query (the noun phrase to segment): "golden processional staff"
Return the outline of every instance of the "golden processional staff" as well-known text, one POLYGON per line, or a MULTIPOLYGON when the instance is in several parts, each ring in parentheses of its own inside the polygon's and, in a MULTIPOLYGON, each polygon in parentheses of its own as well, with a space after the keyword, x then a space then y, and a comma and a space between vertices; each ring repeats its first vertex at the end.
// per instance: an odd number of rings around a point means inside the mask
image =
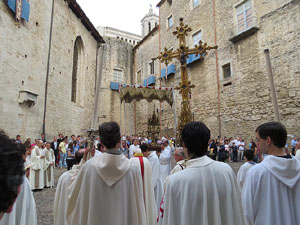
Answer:
POLYGON ((201 40, 199 41, 199 45, 195 45, 195 47, 191 49, 186 45, 186 41, 185 37, 193 30, 187 25, 184 25, 183 18, 180 18, 180 26, 175 28, 177 29, 173 33, 179 40, 179 48, 175 51, 164 49, 156 59, 158 59, 167 66, 173 58, 179 59, 181 66, 181 81, 178 87, 174 88, 182 95, 181 112, 179 118, 179 123, 177 129, 177 136, 176 140, 177 144, 182 145, 181 132, 185 124, 192 121, 192 116, 189 103, 189 96, 191 96, 191 88, 196 87, 188 81, 187 66, 186 61, 190 54, 195 54, 196 58, 200 54, 200 59, 204 59, 204 55, 205 56, 209 50, 218 48, 218 46, 207 46, 207 42, 203 44, 201 40))

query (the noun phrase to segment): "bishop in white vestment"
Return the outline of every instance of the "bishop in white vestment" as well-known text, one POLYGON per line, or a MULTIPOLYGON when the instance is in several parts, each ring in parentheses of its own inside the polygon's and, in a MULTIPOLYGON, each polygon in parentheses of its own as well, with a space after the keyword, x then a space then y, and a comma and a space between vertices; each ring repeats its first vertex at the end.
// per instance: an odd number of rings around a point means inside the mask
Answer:
POLYGON ((30 186, 28 179, 24 176, 23 184, 22 184, 20 193, 19 194, 13 207, 13 209, 11 213, 5 213, 1 220, 0 221, 0 225, 37 225, 37 218, 35 201, 30 186))
POLYGON ((32 190, 37 189, 43 189, 44 187, 44 172, 45 156, 41 147, 42 147, 43 142, 42 141, 38 141, 37 145, 32 149, 31 156, 31 162, 29 179, 31 188, 32 190))

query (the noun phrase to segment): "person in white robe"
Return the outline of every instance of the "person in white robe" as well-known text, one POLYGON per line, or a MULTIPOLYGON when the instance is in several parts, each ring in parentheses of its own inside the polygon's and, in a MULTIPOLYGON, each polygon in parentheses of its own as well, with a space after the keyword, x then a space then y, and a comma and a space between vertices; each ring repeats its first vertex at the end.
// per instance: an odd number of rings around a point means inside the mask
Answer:
POLYGON ((166 188, 166 184, 168 183, 169 176, 177 172, 181 171, 186 167, 186 163, 184 159, 185 158, 184 151, 182 147, 176 147, 174 153, 174 158, 176 162, 176 164, 164 181, 163 186, 163 190, 167 189, 166 188))
POLYGON ((152 170, 151 165, 148 160, 143 154, 140 148, 136 147, 133 151, 135 156, 130 159, 131 166, 140 167, 140 174, 142 179, 143 185, 143 189, 144 203, 146 212, 146 216, 147 224, 156 224, 157 214, 157 209, 154 192, 153 181, 152 170))
POLYGON ((242 189, 246 176, 246 175, 250 168, 257 164, 253 161, 254 156, 254 152, 251 150, 246 150, 244 153, 244 157, 246 158, 247 162, 244 163, 240 168, 237 174, 237 180, 240 185, 241 189, 242 189))
POLYGON ((44 182, 46 187, 50 187, 50 188, 54 187, 54 175, 55 157, 54 152, 51 148, 51 144, 50 143, 46 143, 46 147, 43 151, 44 155, 45 155, 44 172, 44 182))
POLYGON ((243 207, 247 225, 267 225, 265 224, 280 225, 286 224, 293 225, 300 225, 300 219, 300 163, 298 159, 292 157, 286 153, 285 148, 287 137, 287 132, 284 126, 278 122, 270 122, 260 125, 256 130, 257 145, 260 147, 261 152, 265 155, 264 160, 250 169, 247 174, 242 193, 243 207))
POLYGON ((133 143, 134 144, 130 145, 129 150, 129 159, 133 157, 134 153, 133 153, 135 148, 140 146, 137 144, 139 143, 138 139, 133 139, 133 143))
POLYGON ((54 225, 68 225, 67 221, 66 212, 70 194, 71 194, 72 187, 77 176, 81 168, 84 164, 86 161, 88 150, 84 149, 79 149, 75 154, 75 163, 72 168, 72 169, 64 173, 59 177, 56 190, 54 201, 53 211, 54 217, 54 225))
POLYGON ((155 147, 155 146, 144 144, 141 145, 141 150, 143 154, 143 156, 147 158, 151 165, 152 171, 152 182, 154 190, 154 194, 156 203, 157 212, 157 214, 159 209, 163 194, 163 187, 162 182, 160 178, 160 163, 157 155, 155 150, 157 150, 155 147))
POLYGON ((162 144, 161 144, 163 149, 160 154, 159 157, 160 165, 160 176, 163 183, 165 179, 169 174, 171 170, 171 158, 172 154, 171 149, 169 145, 167 140, 166 139, 162 139, 162 144))
POLYGON ((37 140, 37 145, 32 149, 31 156, 31 163, 29 179, 31 187, 32 190, 39 189, 43 189, 44 187, 44 172, 45 156, 41 147, 42 147, 43 143, 40 139, 38 142, 37 140))
POLYGON ((3 218, 0 221, 0 225, 37 225, 37 218, 35 201, 30 186, 28 179, 24 176, 23 182, 20 193, 17 198, 13 208, 12 212, 8 214, 4 214, 3 218))
MULTIPOLYGON (((100 156, 89 159, 81 169, 74 183, 68 205, 67 212, 67 219, 69 224, 76 225, 92 225, 96 224, 101 225, 115 224, 130 225, 153 225, 148 223, 153 218, 147 218, 146 213, 146 209, 150 207, 145 204, 144 198, 147 199, 147 193, 144 197, 144 187, 151 183, 151 179, 143 182, 142 177, 140 164, 136 164, 138 158, 131 161, 119 152, 121 138, 119 125, 114 122, 105 122, 99 128, 100 139, 106 151, 100 156)), ((145 168, 150 167, 149 162, 143 159, 145 168)), ((150 185, 148 190, 153 189, 150 185)))
POLYGON ((167 185, 159 219, 161 225, 181 225, 185 224, 192 225, 243 225, 245 224, 242 206, 240 189, 233 171, 230 166, 224 163, 215 161, 206 156, 207 148, 210 137, 210 130, 201 122, 190 122, 185 125, 182 132, 182 138, 184 145, 185 154, 189 159, 184 170, 177 172, 170 176, 167 185))

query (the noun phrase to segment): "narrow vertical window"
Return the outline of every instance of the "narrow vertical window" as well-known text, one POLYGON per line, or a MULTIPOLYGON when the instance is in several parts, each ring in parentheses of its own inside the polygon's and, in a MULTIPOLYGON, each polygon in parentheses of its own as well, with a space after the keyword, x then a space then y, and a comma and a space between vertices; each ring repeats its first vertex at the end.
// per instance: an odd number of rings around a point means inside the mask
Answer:
POLYGON ((172 27, 173 25, 173 19, 172 15, 168 17, 168 28, 172 27))
POLYGON ((118 83, 122 83, 123 81, 123 71, 119 69, 114 69, 113 74, 113 81, 118 83))
POLYGON ((154 73, 154 61, 153 61, 149 63, 150 75, 153 75, 154 73))
POLYGON ((137 73, 137 83, 140 84, 141 82, 141 71, 140 69, 137 73))
POLYGON ((196 33, 192 36, 193 40, 193 46, 198 45, 199 45, 199 41, 202 40, 202 35, 201 31, 200 31, 196 33))
POLYGON ((75 41, 73 55, 73 61, 72 78, 71 97, 71 101, 74 102, 76 102, 77 96, 77 82, 79 74, 80 68, 80 63, 82 51, 83 46, 81 37, 79 36, 78 36, 75 41))
POLYGON ((231 77, 231 70, 230 63, 229 63, 227 64, 226 64, 222 66, 223 70, 223 78, 225 79, 231 77))

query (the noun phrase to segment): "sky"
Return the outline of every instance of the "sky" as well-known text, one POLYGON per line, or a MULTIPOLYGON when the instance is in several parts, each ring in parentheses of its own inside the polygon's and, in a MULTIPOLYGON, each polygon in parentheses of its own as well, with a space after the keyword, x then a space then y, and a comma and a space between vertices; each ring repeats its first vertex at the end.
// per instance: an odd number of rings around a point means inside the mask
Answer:
POLYGON ((137 34, 141 35, 141 21, 145 15, 149 12, 150 4, 151 4, 154 12, 158 15, 159 11, 156 6, 160 0, 77 0, 77 2, 81 7, 90 20, 96 28, 99 26, 107 26, 115 28, 137 34))

